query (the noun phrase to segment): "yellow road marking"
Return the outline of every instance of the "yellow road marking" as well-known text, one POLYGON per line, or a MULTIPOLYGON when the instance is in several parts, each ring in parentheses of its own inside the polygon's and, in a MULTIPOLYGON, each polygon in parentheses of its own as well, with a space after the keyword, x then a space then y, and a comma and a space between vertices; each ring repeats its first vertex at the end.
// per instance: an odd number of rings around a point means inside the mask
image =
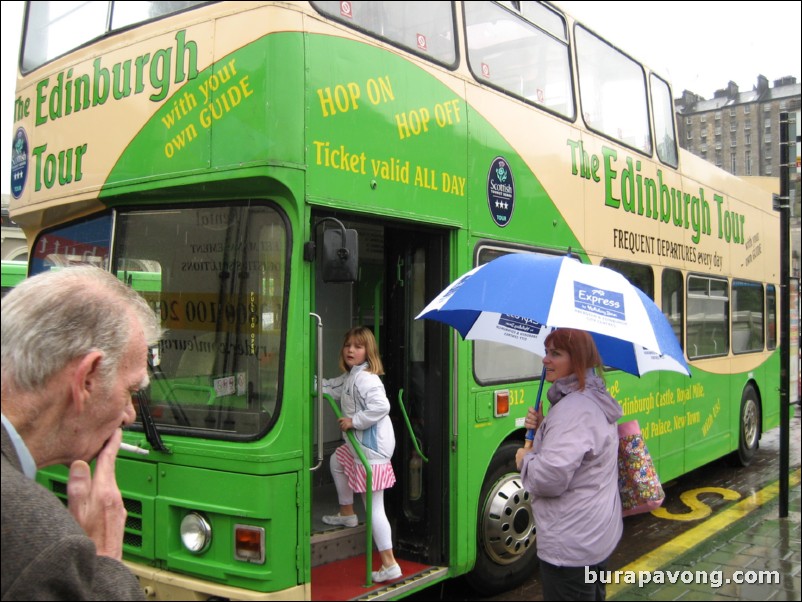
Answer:
POLYGON ((712 508, 704 502, 698 500, 698 495, 706 493, 714 493, 720 495, 725 499, 730 500, 737 500, 742 497, 739 493, 731 489, 715 487, 704 487, 683 492, 680 496, 681 501, 690 508, 690 512, 678 513, 673 513, 661 507, 651 512, 656 517, 669 520, 686 521, 700 520, 712 514, 712 508))

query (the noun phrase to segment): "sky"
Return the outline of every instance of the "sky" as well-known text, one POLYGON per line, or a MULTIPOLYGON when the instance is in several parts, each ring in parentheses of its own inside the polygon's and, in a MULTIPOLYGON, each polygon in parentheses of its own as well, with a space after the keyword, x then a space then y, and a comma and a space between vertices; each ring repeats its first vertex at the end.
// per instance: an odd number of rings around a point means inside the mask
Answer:
MULTIPOLYGON (((791 74, 800 82, 801 14, 802 1, 770 2, 660 2, 652 1, 630 2, 569 1, 554 2, 591 29, 671 82, 675 99, 686 89, 710 99, 715 90, 725 88, 731 80, 743 91, 751 90, 760 75, 764 75, 772 85, 775 79, 791 74)), ((13 135, 13 110, 16 63, 24 2, 3 0, 0 4, 2 23, 0 66, 0 131, 8 142, 0 145, 0 192, 8 195, 10 188, 10 160, 13 135)))

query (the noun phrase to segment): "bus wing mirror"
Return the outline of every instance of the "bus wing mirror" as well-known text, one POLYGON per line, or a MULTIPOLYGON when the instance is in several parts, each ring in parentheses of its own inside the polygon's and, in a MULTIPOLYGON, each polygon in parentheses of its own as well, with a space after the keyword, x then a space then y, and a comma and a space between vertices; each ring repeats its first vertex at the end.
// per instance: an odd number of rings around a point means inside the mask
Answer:
MULTIPOLYGON (((324 222, 331 221, 337 224, 338 228, 331 228, 323 230, 322 245, 316 244, 313 239, 304 244, 304 259, 309 262, 320 261, 321 277, 324 282, 356 282, 358 278, 358 235, 356 229, 347 229, 340 220, 330 217, 326 217, 314 224, 313 233, 324 222)), ((319 240, 319 236, 315 237, 319 240)))
POLYGON ((358 234, 355 229, 333 228, 324 230, 321 258, 322 266, 322 281, 327 282, 354 282, 358 280, 358 234))

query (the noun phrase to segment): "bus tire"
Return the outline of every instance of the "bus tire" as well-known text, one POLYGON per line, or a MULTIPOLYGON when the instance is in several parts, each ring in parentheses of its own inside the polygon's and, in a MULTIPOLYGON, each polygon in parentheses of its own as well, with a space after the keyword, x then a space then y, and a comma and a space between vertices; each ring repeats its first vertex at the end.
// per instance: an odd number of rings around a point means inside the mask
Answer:
POLYGON ((747 385, 743 391, 740 409, 739 432, 739 443, 737 452, 734 455, 737 464, 744 467, 750 464, 759 446, 760 430, 760 405, 756 391, 752 385, 747 385))
POLYGON ((530 495, 525 491, 515 463, 515 455, 521 444, 508 443, 501 446, 492 459, 484 480, 480 496, 477 529, 477 556, 473 571, 466 575, 466 580, 475 591, 485 596, 494 595, 511 589, 532 578, 537 565, 535 525, 530 503, 530 495))

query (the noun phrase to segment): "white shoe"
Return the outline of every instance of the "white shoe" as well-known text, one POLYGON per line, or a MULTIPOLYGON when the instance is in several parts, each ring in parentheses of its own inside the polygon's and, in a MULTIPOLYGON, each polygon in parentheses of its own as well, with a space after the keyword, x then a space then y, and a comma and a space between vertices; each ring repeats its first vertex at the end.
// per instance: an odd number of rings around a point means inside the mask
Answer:
POLYGON ((358 524, 358 518, 356 514, 348 515, 343 516, 339 513, 335 515, 325 515, 321 517, 324 524, 349 527, 356 527, 358 524))
POLYGON ((377 583, 399 579, 402 575, 401 567, 396 563, 389 567, 383 567, 378 571, 372 571, 372 580, 377 583))

